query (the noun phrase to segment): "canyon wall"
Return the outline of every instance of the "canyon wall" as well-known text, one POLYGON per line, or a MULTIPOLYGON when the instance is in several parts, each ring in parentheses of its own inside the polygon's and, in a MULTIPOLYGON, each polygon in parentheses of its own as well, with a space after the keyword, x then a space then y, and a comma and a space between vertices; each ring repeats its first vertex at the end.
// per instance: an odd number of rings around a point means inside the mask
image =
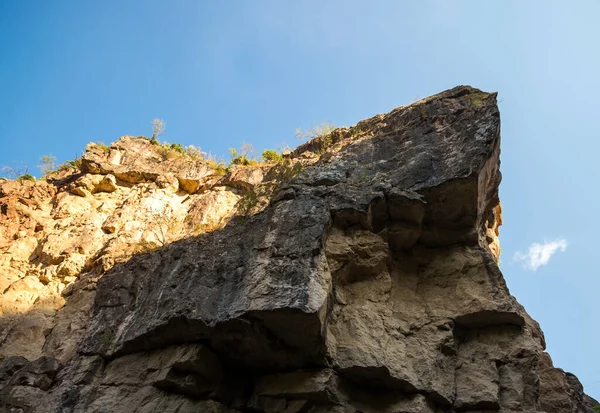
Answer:
POLYGON ((89 144, 79 166, 49 175, 45 181, 0 181, 0 411, 12 412, 286 412, 290 413, 351 412, 423 413, 482 412, 592 413, 596 401, 585 395, 576 377, 553 366, 539 326, 510 294, 498 265, 501 212, 499 197, 500 118, 495 95, 461 86, 316 138, 274 162, 224 167, 201 156, 127 135, 109 146, 89 144))

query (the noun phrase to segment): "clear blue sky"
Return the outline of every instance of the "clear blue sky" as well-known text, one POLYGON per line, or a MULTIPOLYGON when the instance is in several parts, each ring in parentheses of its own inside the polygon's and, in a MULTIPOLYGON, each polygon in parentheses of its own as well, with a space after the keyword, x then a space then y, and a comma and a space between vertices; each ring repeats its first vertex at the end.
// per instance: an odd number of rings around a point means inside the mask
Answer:
POLYGON ((339 1, 126 1, 56 1, 0 0, 0 165, 28 164, 33 173, 41 155, 54 154, 60 162, 77 156, 89 141, 111 142, 125 134, 151 134, 150 121, 157 116, 167 122, 166 140, 198 145, 217 154, 226 156, 228 147, 251 141, 258 150, 296 144, 293 131, 324 121, 346 125, 462 83, 499 93, 503 138, 501 195, 505 223, 501 230, 503 271, 511 291, 543 327, 555 364, 577 374, 591 395, 600 398, 599 272, 594 259, 600 224, 597 217, 599 171, 596 164, 600 147, 600 52, 600 2, 596 1, 339 1), (525 254, 531 244, 564 239, 568 247, 555 253, 547 263, 532 271, 513 259, 518 250, 525 254))

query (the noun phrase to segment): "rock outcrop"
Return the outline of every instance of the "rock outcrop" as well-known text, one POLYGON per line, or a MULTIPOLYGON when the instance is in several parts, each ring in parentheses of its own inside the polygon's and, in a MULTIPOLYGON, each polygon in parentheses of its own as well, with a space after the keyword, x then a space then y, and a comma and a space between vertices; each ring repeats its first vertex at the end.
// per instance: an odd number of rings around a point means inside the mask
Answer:
POLYGON ((278 163, 225 168, 142 138, 123 137, 109 147, 90 144, 78 170, 61 171, 44 182, 0 182, 0 359, 0 410, 10 412, 368 412, 422 413, 469 412, 591 413, 596 401, 585 395, 576 377, 552 366, 540 327, 509 293, 498 264, 500 121, 495 95, 467 87, 459 87, 333 132, 300 146, 278 163))

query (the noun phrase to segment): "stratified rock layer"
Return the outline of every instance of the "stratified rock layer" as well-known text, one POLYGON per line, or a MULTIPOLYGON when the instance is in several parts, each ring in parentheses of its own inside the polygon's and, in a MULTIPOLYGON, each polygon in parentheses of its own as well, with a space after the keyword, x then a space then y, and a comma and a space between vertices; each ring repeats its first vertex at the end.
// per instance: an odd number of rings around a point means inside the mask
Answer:
POLYGON ((303 144, 280 164, 235 167, 225 172, 203 160, 175 154, 142 138, 124 137, 109 147, 90 145, 82 163, 82 173, 66 173, 47 183, 1 183, 4 291, 0 327, 0 407, 6 411, 74 412, 388 412, 392 413, 497 412, 589 413, 597 402, 585 395, 576 377, 553 367, 539 327, 509 293, 498 266, 500 117, 494 96, 469 87, 458 87, 303 144))

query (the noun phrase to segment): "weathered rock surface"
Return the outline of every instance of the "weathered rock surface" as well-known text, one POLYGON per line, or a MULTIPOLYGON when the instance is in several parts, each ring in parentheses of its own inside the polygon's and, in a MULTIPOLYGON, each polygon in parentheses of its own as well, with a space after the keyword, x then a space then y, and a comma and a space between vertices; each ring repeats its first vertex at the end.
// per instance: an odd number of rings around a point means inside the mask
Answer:
POLYGON ((124 137, 109 147, 89 144, 81 172, 64 172, 45 182, 0 182, 0 288, 0 410, 14 412, 373 412, 406 413, 479 412, 591 413, 596 401, 585 395, 577 377, 553 367, 539 326, 511 296, 498 267, 500 119, 494 95, 466 87, 459 87, 334 132, 300 146, 280 164, 236 167, 224 172, 206 161, 171 152, 142 138, 124 137))

